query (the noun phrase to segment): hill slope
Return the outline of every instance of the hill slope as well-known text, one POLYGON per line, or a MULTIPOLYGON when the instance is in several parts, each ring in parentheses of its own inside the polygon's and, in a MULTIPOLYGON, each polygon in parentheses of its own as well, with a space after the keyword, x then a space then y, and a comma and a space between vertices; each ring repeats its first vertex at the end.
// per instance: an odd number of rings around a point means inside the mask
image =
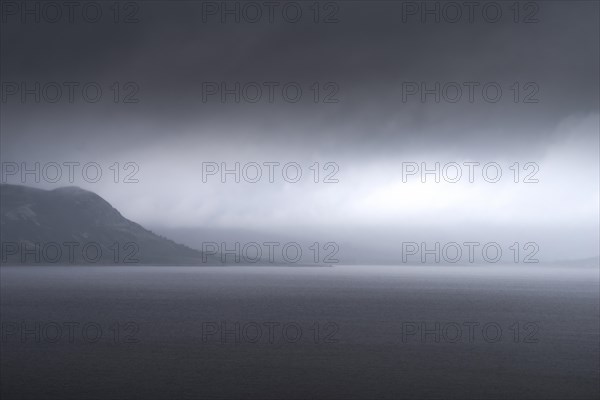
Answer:
POLYGON ((159 265, 196 265, 219 264, 215 258, 209 257, 203 262, 202 253, 198 251, 159 236, 124 217, 106 201, 96 194, 76 187, 65 187, 48 191, 17 185, 1 184, 0 189, 0 212, 1 260, 3 265, 28 264, 34 265, 41 264, 105 265, 122 264, 159 265))

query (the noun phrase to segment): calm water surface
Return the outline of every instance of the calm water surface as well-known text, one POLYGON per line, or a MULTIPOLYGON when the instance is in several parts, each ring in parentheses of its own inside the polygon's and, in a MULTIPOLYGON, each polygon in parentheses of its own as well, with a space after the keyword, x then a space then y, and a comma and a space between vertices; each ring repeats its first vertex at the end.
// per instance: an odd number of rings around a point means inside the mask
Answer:
POLYGON ((0 267, 2 336, 1 345, 1 399, 51 399, 286 398, 350 399, 355 398, 590 399, 599 397, 599 269, 523 267, 339 266, 330 268, 246 267, 0 267))

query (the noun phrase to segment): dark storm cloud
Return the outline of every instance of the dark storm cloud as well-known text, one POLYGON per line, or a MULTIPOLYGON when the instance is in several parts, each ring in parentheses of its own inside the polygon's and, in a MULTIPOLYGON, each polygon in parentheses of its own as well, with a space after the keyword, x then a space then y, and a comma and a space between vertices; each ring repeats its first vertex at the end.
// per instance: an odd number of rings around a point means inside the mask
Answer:
MULTIPOLYGON (((510 146, 505 136, 516 137, 528 146, 543 145, 558 122, 575 113, 588 113, 598 109, 598 5, 593 2, 539 2, 538 23, 513 23, 508 4, 503 3, 504 17, 497 23, 486 22, 477 11, 473 23, 422 23, 413 15, 403 24, 403 3, 379 2, 338 2, 337 23, 312 23, 309 5, 301 2, 305 17, 297 23, 288 23, 275 11, 274 23, 269 23, 264 15, 260 23, 234 22, 232 15, 222 24, 218 15, 207 15, 202 2, 142 2, 135 16, 140 22, 115 24, 108 16, 98 23, 20 24, 10 16, 3 29, 3 81, 106 81, 105 96, 112 81, 138 83, 140 104, 99 105, 90 112, 95 126, 100 113, 127 126, 143 119, 156 129, 146 129, 145 136, 163 138, 177 134, 178 126, 221 127, 221 131, 212 135, 235 137, 235 132, 253 125, 261 129, 261 137, 277 136, 291 124, 302 137, 328 135, 338 139, 338 146, 356 150, 377 140, 406 145, 415 142, 445 146, 458 140, 466 147, 510 146), (229 87, 256 81, 263 87, 263 97, 256 103, 233 104, 231 95, 223 105, 218 93, 203 100, 203 82, 224 82, 229 87), (460 102, 452 103, 443 99, 436 104, 431 94, 422 103, 418 93, 403 101, 403 82, 425 83, 430 88, 439 83, 457 82, 464 92, 460 102), (339 91, 333 96, 339 104, 314 104, 310 87, 315 83, 334 82, 339 91), (303 90, 301 102, 290 104, 277 93, 286 82, 298 82, 303 90), (513 83, 534 83, 536 87, 520 88, 521 99, 536 89, 537 104, 513 103, 513 83), (490 82, 498 83, 504 92, 498 104, 483 99, 480 87, 490 82), (279 82, 273 105, 267 102, 264 82, 279 82), (478 82, 473 103, 468 102, 466 82, 478 82), (502 139, 497 133, 496 126, 502 126, 502 139), (274 129, 263 129, 266 120, 274 129)), ((90 107, 86 104, 46 105, 54 120, 68 118, 82 125, 90 107), (74 108, 83 108, 81 118, 72 118, 74 108)), ((9 103, 4 105, 8 112, 25 116, 39 112, 41 107, 9 103)), ((2 138, 9 141, 18 128, 9 121, 2 138)), ((321 99, 330 91, 321 88, 321 99)))

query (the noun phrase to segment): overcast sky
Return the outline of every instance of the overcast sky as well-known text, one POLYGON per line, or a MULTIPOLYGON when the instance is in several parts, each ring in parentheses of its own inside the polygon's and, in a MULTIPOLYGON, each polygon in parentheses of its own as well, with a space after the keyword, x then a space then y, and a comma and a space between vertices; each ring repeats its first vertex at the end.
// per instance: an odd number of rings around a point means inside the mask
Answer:
MULTIPOLYGON (((12 9, 3 9, 1 69, 2 87, 0 153, 4 167, 9 163, 95 162, 102 167, 103 177, 96 183, 86 182, 76 166, 74 184, 97 192, 130 219, 159 231, 227 229, 309 235, 373 244, 394 245, 387 232, 401 232, 404 240, 442 237, 446 240, 520 240, 545 242, 548 258, 580 258, 598 255, 599 183, 599 5, 592 1, 521 2, 517 16, 511 2, 497 2, 503 14, 493 23, 494 8, 482 16, 482 2, 473 12, 472 22, 465 7, 460 21, 451 24, 453 10, 447 9, 438 22, 403 3, 369 1, 321 3, 317 19, 311 2, 293 3, 282 16, 283 4, 274 9, 271 23, 264 5, 260 22, 248 22, 255 14, 241 2, 227 3, 241 10, 239 24, 233 14, 220 15, 220 2, 137 2, 138 8, 121 7, 117 22, 109 3, 101 2, 102 16, 96 24, 84 19, 77 7, 72 24, 66 16, 57 22, 26 20, 12 9), (230 168, 258 162, 264 175, 257 184, 228 175, 223 185, 219 172, 203 177, 203 163, 224 163, 230 168), (456 184, 428 175, 424 184, 419 173, 403 176, 424 161, 428 168, 452 162, 462 166, 462 178, 456 184), (287 182, 280 173, 285 163, 298 163, 303 175, 297 183, 287 182), (84 85, 102 89, 102 97, 94 104, 80 93, 84 85), (494 184, 494 168, 483 178, 481 167, 489 162, 501 167, 502 177, 494 184), (222 102, 221 89, 233 89, 240 82, 239 103, 227 92, 222 102), (23 90, 33 88, 40 82, 40 102, 23 90), (435 89, 439 82, 439 103, 433 93, 421 97, 421 89, 435 89), (469 182, 467 162, 474 162, 474 182, 469 182), (269 162, 275 162, 273 183, 268 180, 269 162), (75 82, 72 103, 65 82, 75 82), (119 184, 114 182, 114 162, 119 162, 119 184), (63 94, 54 104, 55 85, 60 85, 63 94), (299 8, 303 14, 296 23, 291 21, 299 8), (122 182, 130 172, 137 183, 122 182)), ((55 183, 27 177, 25 184, 49 188, 68 185, 65 166, 62 179, 55 183)), ((18 175, 3 176, 3 182, 20 183, 18 175)), ((251 180, 256 171, 249 165, 246 171, 251 180)), ((446 177, 456 176, 451 163, 446 177)), ((293 168, 286 177, 293 181, 293 168)))

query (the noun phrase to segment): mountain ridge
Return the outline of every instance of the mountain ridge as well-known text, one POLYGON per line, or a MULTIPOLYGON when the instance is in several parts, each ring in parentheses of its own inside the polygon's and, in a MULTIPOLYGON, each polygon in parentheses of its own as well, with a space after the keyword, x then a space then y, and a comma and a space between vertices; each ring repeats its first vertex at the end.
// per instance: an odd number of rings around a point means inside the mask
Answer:
POLYGON ((108 202, 96 193, 74 186, 69 186, 48 190, 13 184, 0 184, 0 214, 1 260, 2 265, 136 265, 213 265, 220 264, 219 259, 163 237, 126 218, 108 202))

